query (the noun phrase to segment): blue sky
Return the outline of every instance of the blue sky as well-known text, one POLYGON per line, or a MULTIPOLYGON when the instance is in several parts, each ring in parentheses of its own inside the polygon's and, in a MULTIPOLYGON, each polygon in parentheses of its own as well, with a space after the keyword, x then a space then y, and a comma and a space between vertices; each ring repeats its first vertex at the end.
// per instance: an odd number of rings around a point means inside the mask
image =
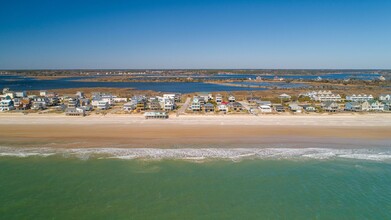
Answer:
POLYGON ((378 68, 386 69, 391 67, 391 0, 286 0, 240 1, 166 0, 113 1, 91 0, 78 1, 70 0, 27 1, 19 0, 8 1, 0 0, 0 69, 81 68, 266 68, 378 68))

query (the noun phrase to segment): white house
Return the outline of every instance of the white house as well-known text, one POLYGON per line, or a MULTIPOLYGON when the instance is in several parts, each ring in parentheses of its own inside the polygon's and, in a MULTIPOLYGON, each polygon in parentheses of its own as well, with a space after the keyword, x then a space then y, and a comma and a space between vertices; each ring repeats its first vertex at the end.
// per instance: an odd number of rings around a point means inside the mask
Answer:
POLYGON ((296 103, 293 103, 289 104, 289 109, 293 112, 301 113, 303 108, 297 104, 296 103))
POLYGON ((380 95, 379 96, 379 100, 382 101, 387 101, 391 100, 391 94, 382 94, 380 95))
POLYGON ((321 102, 329 101, 340 102, 341 100, 341 96, 338 94, 334 94, 330 91, 321 91, 315 92, 317 91, 313 91, 306 94, 305 95, 310 97, 313 100, 321 102))
POLYGON ((350 96, 346 96, 346 100, 348 101, 357 102, 361 102, 373 100, 375 98, 371 95, 362 94, 356 95, 354 94, 350 96))
POLYGON ((166 99, 170 99, 175 101, 173 102, 180 102, 181 100, 181 94, 179 93, 169 93, 167 94, 163 94, 163 98, 166 99))
POLYGON ((236 101, 236 98, 232 95, 231 94, 228 98, 228 101, 231 102, 231 103, 236 101))
POLYGON ((46 97, 35 97, 33 100, 33 104, 32 109, 46 109, 49 104, 49 99, 46 97))
POLYGON ((223 100, 223 98, 221 94, 218 94, 215 96, 215 100, 217 104, 221 104, 223 100))
POLYGON ((176 94, 172 93, 170 94, 163 94, 163 98, 166 99, 170 99, 175 100, 175 98, 176 94))
POLYGON ((7 97, 7 96, 11 98, 12 99, 16 97, 15 93, 11 91, 9 91, 3 94, 5 95, 2 97, 7 97))
POLYGON ((314 106, 310 105, 299 105, 307 112, 315 112, 316 110, 316 108, 314 106))
POLYGON ((279 95, 279 98, 283 100, 290 100, 291 98, 291 96, 287 94, 284 93, 284 94, 279 95))
POLYGON ((373 100, 371 101, 366 101, 362 103, 362 111, 384 111, 384 103, 377 101, 373 100))
POLYGON ((259 106, 260 111, 263 113, 271 113, 272 111, 272 107, 268 105, 263 105, 259 106))
POLYGON ((96 107, 101 110, 106 110, 110 108, 109 102, 107 101, 101 100, 100 102, 99 100, 96 107))
POLYGON ((191 105, 191 110, 194 111, 201 111, 201 104, 198 97, 194 97, 192 102, 191 105))
POLYGON ((335 112, 339 110, 339 106, 336 102, 332 101, 325 101, 327 102, 322 102, 321 105, 324 110, 330 112, 335 112))
POLYGON ((0 103, 0 111, 7 111, 14 110, 15 108, 12 100, 1 100, 0 103))
POLYGON ((165 99, 164 104, 164 110, 167 111, 171 111, 175 109, 175 103, 174 99, 165 99))
POLYGON ((213 97, 211 93, 203 92, 199 93, 198 92, 198 97, 203 98, 206 104, 207 101, 208 103, 208 101, 213 99, 213 97))
POLYGON ((229 109, 227 104, 226 103, 222 103, 218 105, 218 111, 223 112, 228 112, 229 109))
POLYGON ((115 97, 114 99, 113 97, 113 101, 116 103, 125 102, 125 104, 128 100, 128 98, 115 97))
POLYGON ((130 102, 126 103, 123 105, 123 110, 128 112, 133 111, 136 107, 136 105, 134 103, 130 102))
POLYGON ((112 95, 109 93, 93 93, 92 96, 92 104, 93 106, 97 106, 100 101, 106 101, 109 105, 113 105, 114 103, 114 98, 118 98, 117 97, 112 95))
POLYGON ((85 116, 85 109, 81 108, 68 108, 65 110, 65 114, 68 116, 85 116))
POLYGON ((22 98, 28 97, 27 96, 27 95, 26 91, 19 91, 15 92, 15 97, 22 98))
POLYGON ((40 90, 39 96, 47 96, 48 92, 46 90, 42 90, 41 92, 40 90))

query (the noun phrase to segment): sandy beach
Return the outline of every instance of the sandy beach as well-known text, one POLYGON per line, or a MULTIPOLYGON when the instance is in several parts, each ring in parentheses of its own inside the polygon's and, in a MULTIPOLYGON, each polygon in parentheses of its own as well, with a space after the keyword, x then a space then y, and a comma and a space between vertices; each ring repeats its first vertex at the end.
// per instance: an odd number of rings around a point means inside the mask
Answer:
POLYGON ((280 146, 297 147, 316 147, 320 146, 335 147, 345 146, 349 147, 372 146, 390 146, 391 138, 391 115, 385 114, 362 115, 280 116, 190 116, 171 117, 167 120, 146 120, 141 115, 133 116, 117 116, 113 115, 81 117, 68 117, 60 115, 5 115, 0 115, 0 145, 5 146, 81 148, 82 147, 112 147, 135 148, 146 147, 171 148, 194 147, 276 147, 280 146))

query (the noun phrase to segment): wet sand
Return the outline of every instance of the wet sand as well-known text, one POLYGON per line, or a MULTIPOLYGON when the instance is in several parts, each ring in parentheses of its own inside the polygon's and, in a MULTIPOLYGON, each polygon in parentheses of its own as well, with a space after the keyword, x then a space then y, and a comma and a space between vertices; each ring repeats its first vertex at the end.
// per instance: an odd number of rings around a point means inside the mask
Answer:
POLYGON ((172 117, 167 120, 146 120, 140 116, 93 116, 81 118, 50 115, 6 116, 0 115, 0 146, 67 147, 71 148, 94 147, 114 147, 135 148, 146 147, 171 148, 194 147, 276 147, 280 146, 289 147, 339 147, 343 146, 352 147, 384 146, 389 147, 391 140, 391 117, 386 114, 373 115, 297 116, 189 116, 172 117))

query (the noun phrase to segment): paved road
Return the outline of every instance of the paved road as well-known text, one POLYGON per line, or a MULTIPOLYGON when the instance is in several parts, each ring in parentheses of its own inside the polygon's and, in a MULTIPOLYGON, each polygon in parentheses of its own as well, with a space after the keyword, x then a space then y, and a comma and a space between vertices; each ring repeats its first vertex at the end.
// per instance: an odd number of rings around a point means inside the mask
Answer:
POLYGON ((177 116, 185 114, 186 109, 188 108, 191 100, 190 96, 189 98, 188 96, 185 102, 182 106, 177 112, 177 116))

